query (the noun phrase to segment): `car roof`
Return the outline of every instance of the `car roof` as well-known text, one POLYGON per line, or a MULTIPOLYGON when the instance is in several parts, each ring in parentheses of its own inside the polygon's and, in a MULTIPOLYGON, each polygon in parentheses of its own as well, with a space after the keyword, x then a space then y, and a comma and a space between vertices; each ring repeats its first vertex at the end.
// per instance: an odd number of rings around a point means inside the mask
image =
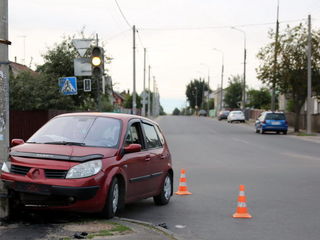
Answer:
POLYGON ((119 113, 101 112, 79 112, 75 113, 70 113, 62 114, 55 117, 75 116, 84 116, 103 117, 108 117, 117 119, 122 120, 126 122, 130 121, 132 119, 138 119, 136 118, 150 122, 156 125, 158 125, 158 124, 150 119, 137 115, 127 114, 119 113))

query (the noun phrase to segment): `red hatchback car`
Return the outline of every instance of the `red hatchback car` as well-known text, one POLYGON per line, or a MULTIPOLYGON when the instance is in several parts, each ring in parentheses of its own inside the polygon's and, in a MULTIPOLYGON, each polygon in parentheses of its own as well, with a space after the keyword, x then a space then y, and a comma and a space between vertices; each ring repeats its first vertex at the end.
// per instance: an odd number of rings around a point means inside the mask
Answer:
POLYGON ((11 206, 31 207, 67 210, 83 212, 101 212, 107 218, 112 218, 126 203, 141 199, 153 197, 156 205, 164 205, 168 203, 173 191, 173 172, 171 162, 171 156, 165 139, 157 123, 145 118, 133 115, 104 113, 75 113, 60 115, 52 119, 41 128, 25 143, 19 139, 13 139, 9 159, 3 164, 0 177, 8 190, 11 206))

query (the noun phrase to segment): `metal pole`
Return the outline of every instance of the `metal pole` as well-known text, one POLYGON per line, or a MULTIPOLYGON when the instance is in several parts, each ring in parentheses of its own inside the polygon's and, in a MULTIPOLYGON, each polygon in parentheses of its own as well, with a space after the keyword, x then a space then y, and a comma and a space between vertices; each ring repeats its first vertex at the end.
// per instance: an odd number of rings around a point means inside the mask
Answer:
POLYGON ((144 48, 144 69, 143 84, 143 95, 142 99, 143 103, 142 110, 142 116, 146 116, 145 109, 146 102, 145 93, 146 95, 145 91, 145 87, 146 73, 146 48, 144 48))
POLYGON ((208 71, 208 83, 207 98, 207 114, 209 117, 209 96, 210 82, 210 77, 209 68, 208 71))
POLYGON ((312 79, 311 64, 312 51, 311 40, 311 15, 308 15, 308 51, 307 58, 308 56, 307 65, 308 63, 307 70, 307 78, 308 82, 307 93, 307 134, 311 134, 312 129, 311 128, 311 122, 312 106, 312 102, 311 94, 312 84, 311 77, 312 79))
POLYGON ((276 110, 275 103, 275 92, 277 76, 277 60, 278 48, 278 44, 279 26, 279 0, 278 0, 277 11, 276 31, 275 36, 274 56, 273 76, 272 91, 271 106, 271 110, 274 111, 276 110))
POLYGON ((155 90, 155 85, 156 79, 155 81, 155 76, 153 76, 153 96, 152 111, 152 116, 155 117, 155 93, 156 95, 155 90))
MULTIPOLYGON (((8 48, 8 44, 11 44, 8 40, 8 0, 0 0, 0 165, 8 159, 9 139, 9 71, 8 48)), ((8 214, 8 203, 7 198, 0 198, 0 218, 5 218, 8 214)), ((6 194, 6 191, 4 187, 2 182, 0 182, 0 194, 6 194)))
POLYGON ((246 91, 246 56, 247 52, 246 47, 246 32, 242 30, 235 27, 231 27, 232 29, 242 32, 244 36, 244 64, 243 81, 243 91, 242 96, 243 94, 242 99, 242 108, 243 110, 245 109, 246 97, 245 99, 246 91))
POLYGON ((223 83, 224 67, 224 55, 222 58, 222 64, 221 79, 221 90, 220 95, 221 93, 220 100, 220 110, 222 110, 223 106, 223 83))
POLYGON ((136 29, 134 24, 133 27, 133 92, 132 109, 132 114, 136 115, 136 50, 135 39, 136 29))
POLYGON ((151 94, 150 77, 151 67, 149 64, 148 69, 148 117, 151 117, 151 94))

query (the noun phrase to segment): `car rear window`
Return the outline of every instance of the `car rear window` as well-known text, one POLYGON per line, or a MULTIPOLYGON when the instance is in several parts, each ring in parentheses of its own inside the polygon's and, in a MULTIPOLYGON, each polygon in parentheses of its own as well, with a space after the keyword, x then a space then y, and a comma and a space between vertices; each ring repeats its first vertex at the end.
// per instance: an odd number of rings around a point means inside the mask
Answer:
POLYGON ((268 113, 266 116, 266 120, 284 120, 286 119, 284 114, 278 113, 268 113))

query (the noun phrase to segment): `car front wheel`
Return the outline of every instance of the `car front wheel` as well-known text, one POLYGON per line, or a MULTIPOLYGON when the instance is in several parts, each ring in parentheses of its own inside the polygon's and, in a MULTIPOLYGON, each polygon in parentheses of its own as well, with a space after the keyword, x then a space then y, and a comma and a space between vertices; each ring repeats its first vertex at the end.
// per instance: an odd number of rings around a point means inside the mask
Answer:
POLYGON ((102 212, 103 216, 108 219, 113 218, 119 209, 120 191, 120 186, 117 178, 115 178, 113 179, 108 192, 108 196, 106 200, 105 206, 102 212))
POLYGON ((167 174, 167 175, 163 183, 161 191, 159 195, 153 197, 155 205, 165 205, 169 203, 172 193, 172 178, 170 174, 167 174))

